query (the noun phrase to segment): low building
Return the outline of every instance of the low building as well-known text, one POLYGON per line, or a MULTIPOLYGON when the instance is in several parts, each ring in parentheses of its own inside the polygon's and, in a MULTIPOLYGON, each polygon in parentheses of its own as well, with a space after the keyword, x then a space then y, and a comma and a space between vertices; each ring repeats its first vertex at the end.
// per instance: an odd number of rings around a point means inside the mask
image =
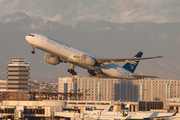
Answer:
POLYGON ((30 96, 29 97, 29 92, 28 91, 16 90, 8 90, 4 91, 0 91, 0 101, 7 100, 29 100, 30 96))
POLYGON ((27 119, 44 119, 49 118, 47 119, 53 118, 54 114, 56 113, 62 112, 62 108, 66 106, 66 102, 64 101, 44 100, 46 101, 4 101, 1 103, 0 104, 1 108, 0 109, 0 118, 20 119, 24 118, 27 119))
MULTIPOLYGON (((143 112, 141 111, 149 111, 153 114, 155 112, 166 113, 170 110, 173 110, 172 113, 176 113, 176 109, 180 114, 179 105, 179 101, 158 101, 160 102, 154 101, 147 101, 131 102, 111 101, 77 101, 51 100, 31 101, 13 101, 5 100, 0 103, 0 118, 22 119, 38 119, 36 120, 45 119, 57 119, 57 120, 61 119, 68 120, 85 119, 84 115, 90 114, 103 115, 121 115, 122 111, 123 111, 122 107, 122 103, 126 105, 129 104, 129 108, 128 111, 131 112, 136 112, 130 114, 139 114, 143 112), (167 108, 165 108, 165 103, 166 105, 167 108)), ((174 117, 180 117, 179 114, 174 117)))

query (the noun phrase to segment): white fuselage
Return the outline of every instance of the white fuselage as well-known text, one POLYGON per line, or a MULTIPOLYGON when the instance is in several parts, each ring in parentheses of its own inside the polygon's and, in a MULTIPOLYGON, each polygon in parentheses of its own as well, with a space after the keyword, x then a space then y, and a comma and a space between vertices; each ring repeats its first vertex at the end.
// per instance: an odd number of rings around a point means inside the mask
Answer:
POLYGON ((154 112, 128 112, 128 114, 129 118, 134 119, 132 118, 137 119, 149 118, 153 118, 160 117, 158 118, 164 117, 168 117, 173 116, 174 113, 168 113, 154 112))
POLYGON ((126 116, 118 115, 84 115, 84 118, 89 117, 91 119, 98 119, 96 120, 105 119, 123 119, 128 118, 126 116))
POLYGON ((155 118, 159 117, 159 118, 163 117, 161 118, 165 117, 163 118, 168 117, 170 117, 174 115, 174 113, 168 113, 152 112, 128 112, 128 115, 126 116, 121 115, 123 114, 115 115, 109 115, 109 113, 105 113, 108 115, 103 114, 103 115, 92 114, 88 114, 84 116, 87 117, 95 119, 128 119, 126 118, 131 119, 136 119, 151 118, 155 118))
MULTIPOLYGON (((90 69, 90 66, 88 66, 84 64, 79 60, 74 57, 77 56, 81 56, 84 54, 88 55, 92 57, 97 57, 89 53, 83 51, 67 44, 52 38, 44 35, 39 34, 35 34, 33 33, 34 36, 26 36, 26 39, 31 46, 35 48, 37 48, 44 51, 49 53, 53 55, 55 55, 67 62, 71 63, 75 65, 86 69, 90 69)), ((96 69, 97 69, 103 73, 109 76, 110 77, 121 78, 125 79, 132 78, 128 75, 131 74, 133 74, 120 66, 116 64, 112 63, 113 64, 107 64, 103 66, 97 66, 96 69)))

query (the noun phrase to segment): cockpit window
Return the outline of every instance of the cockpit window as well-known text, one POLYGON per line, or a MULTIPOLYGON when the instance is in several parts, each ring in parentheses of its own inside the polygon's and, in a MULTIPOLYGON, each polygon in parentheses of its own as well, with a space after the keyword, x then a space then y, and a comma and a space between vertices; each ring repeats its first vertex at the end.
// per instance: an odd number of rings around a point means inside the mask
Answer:
POLYGON ((29 36, 35 37, 35 35, 29 34, 29 36))

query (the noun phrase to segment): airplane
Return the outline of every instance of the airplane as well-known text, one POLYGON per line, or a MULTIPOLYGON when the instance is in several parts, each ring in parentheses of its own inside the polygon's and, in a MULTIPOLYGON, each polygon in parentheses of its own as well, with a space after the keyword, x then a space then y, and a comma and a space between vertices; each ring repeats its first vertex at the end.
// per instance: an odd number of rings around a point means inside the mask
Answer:
POLYGON ((114 102, 109 108, 107 112, 103 112, 102 110, 101 114, 95 114, 97 113, 89 114, 87 112, 84 116, 84 118, 97 119, 124 119, 128 117, 128 110, 130 106, 130 104, 127 104, 125 107, 124 103, 121 104, 122 108, 122 112, 118 113, 120 114, 115 115, 113 114, 114 110, 113 107, 114 109, 114 102))
POLYGON ((128 112, 128 118, 131 119, 139 119, 148 120, 152 120, 157 119, 157 120, 161 119, 175 116, 177 114, 177 110, 175 110, 171 112, 152 112, 148 111, 142 112, 144 111, 136 112, 128 112))
POLYGON ((67 71, 73 75, 77 75, 77 72, 73 69, 77 66, 88 70, 88 73, 92 75, 92 76, 96 76, 97 74, 98 73, 106 75, 106 76, 114 78, 129 79, 140 77, 154 78, 158 78, 155 76, 142 75, 134 74, 134 72, 140 60, 144 60, 158 58, 162 58, 162 56, 149 57, 141 58, 142 54, 143 54, 141 51, 134 56, 134 58, 111 59, 107 58, 100 58, 87 52, 81 50, 65 43, 45 35, 34 33, 30 33, 30 34, 25 37, 25 38, 32 48, 32 54, 35 54, 35 50, 36 48, 41 50, 47 52, 47 53, 44 58, 46 62, 52 65, 56 65, 62 62, 70 64, 71 68, 67 71), (123 67, 119 66, 118 63, 122 63, 123 62, 127 62, 123 67))
POLYGON ((114 114, 115 110, 114 112, 114 102, 109 108, 107 112, 105 112, 101 111, 101 114, 99 114, 91 112, 91 114, 87 114, 89 113, 87 111, 85 115, 84 116, 85 118, 96 119, 134 119, 139 120, 137 119, 150 120, 159 119, 171 117, 175 116, 177 114, 177 110, 170 111, 162 113, 163 112, 155 112, 145 111, 133 112, 129 112, 128 110, 130 106, 130 104, 127 104, 125 107, 124 103, 121 104, 122 110, 118 115, 114 114))

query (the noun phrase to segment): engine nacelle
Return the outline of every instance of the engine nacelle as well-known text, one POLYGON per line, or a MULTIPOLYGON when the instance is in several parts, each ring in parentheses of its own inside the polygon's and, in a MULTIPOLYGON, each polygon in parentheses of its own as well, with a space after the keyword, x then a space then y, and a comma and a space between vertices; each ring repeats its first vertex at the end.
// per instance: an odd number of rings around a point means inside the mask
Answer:
POLYGON ((95 61, 96 62, 94 58, 84 54, 85 55, 82 55, 80 59, 82 63, 86 65, 91 66, 95 65, 95 61))
POLYGON ((48 54, 45 55, 44 60, 48 63, 54 65, 56 65, 60 63, 61 62, 59 58, 56 56, 52 55, 48 53, 48 54))

